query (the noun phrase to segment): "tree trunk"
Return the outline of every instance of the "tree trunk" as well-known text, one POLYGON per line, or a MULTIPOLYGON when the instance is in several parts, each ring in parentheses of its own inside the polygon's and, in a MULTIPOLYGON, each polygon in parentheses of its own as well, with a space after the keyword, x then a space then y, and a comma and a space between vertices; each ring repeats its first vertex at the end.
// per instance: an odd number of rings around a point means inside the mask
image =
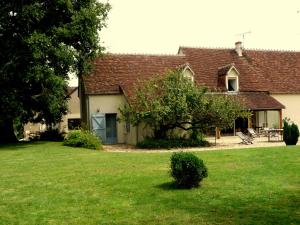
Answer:
POLYGON ((219 139, 221 138, 221 129, 218 127, 217 126, 215 130, 216 132, 216 138, 219 139))
POLYGON ((13 120, 12 119, 8 119, 3 121, 0 120, 0 143, 13 143, 17 142, 17 139, 14 132, 13 124, 13 120))

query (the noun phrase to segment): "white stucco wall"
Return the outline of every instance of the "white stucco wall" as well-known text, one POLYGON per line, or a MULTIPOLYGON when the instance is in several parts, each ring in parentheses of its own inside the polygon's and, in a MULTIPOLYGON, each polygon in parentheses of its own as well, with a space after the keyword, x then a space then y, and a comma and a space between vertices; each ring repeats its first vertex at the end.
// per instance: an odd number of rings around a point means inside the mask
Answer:
MULTIPOLYGON (((124 96, 125 95, 92 95, 90 96, 89 97, 89 118, 90 118, 92 114, 97 112, 106 114, 109 113, 113 113, 117 114, 117 118, 121 117, 120 111, 119 113, 119 108, 124 106, 126 104, 126 100, 124 96)), ((143 129, 140 125, 138 131, 136 127, 130 125, 130 128, 129 133, 126 129, 126 123, 123 121, 118 121, 117 124, 117 142, 120 143, 125 143, 135 145, 137 141, 137 137, 140 141, 143 137, 142 138, 143 130, 143 129), (138 132, 138 136, 137 133, 138 132)))
POLYGON ((68 119, 80 119, 80 100, 78 96, 78 89, 76 89, 71 95, 69 100, 68 98, 68 111, 66 115, 64 116, 63 117, 61 122, 59 125, 59 129, 64 132, 68 132, 68 119))
MULTIPOLYGON (((57 123, 57 128, 62 132, 68 132, 68 119, 80 119, 80 100, 78 96, 78 89, 77 89, 71 94, 70 98, 67 103, 68 105, 68 110, 67 114, 63 116, 61 121, 58 125, 57 123)), ((33 124, 34 123, 29 123, 25 125, 24 128, 25 133, 41 131, 41 132, 46 130, 46 125, 44 124, 39 123, 33 124)))
POLYGON ((124 105, 126 101, 123 95, 90 95, 89 98, 89 111, 90 115, 97 112, 104 113, 117 113, 118 116, 120 116, 119 111, 118 109, 124 105))
MULTIPOLYGON (((119 108, 124 106, 127 103, 124 95, 90 95, 88 100, 89 110, 89 118, 91 118, 91 115, 97 112, 106 114, 109 113, 113 113, 117 114, 117 118, 121 117, 119 110, 119 108)), ((126 129, 126 123, 123 121, 117 121, 117 143, 124 143, 134 145, 136 145, 138 141, 142 141, 145 137, 150 135, 152 130, 150 130, 143 125, 145 124, 141 124, 137 127, 130 125, 130 129, 128 132, 126 129)))
MULTIPOLYGON (((113 113, 117 114, 117 118, 121 117, 119 110, 119 108, 124 106, 127 103, 124 95, 118 94, 120 95, 92 95, 88 96, 89 114, 89 118, 91 118, 91 115, 97 112, 106 114, 109 113, 113 113)), ((123 121, 117 121, 117 143, 124 143, 134 145, 136 145, 137 141, 141 141, 150 133, 150 129, 145 129, 145 125, 141 124, 137 127, 130 125, 129 133, 126 129, 126 123, 123 121)))
POLYGON ((68 117, 70 118, 80 118, 80 100, 78 96, 78 89, 76 89, 71 95, 69 100, 68 101, 68 117), (79 117, 78 116, 79 114, 79 117))
POLYGON ((282 110, 282 118, 288 117, 289 118, 299 126, 300 124, 300 94, 273 94, 270 96, 274 97, 274 98, 285 106, 285 109, 282 110))
MULTIPOLYGON (((126 101, 123 95, 90 95, 89 97, 88 95, 89 101, 88 100, 89 110, 89 118, 90 120, 92 114, 97 113, 97 112, 106 114, 110 113, 114 113, 117 114, 117 118, 120 118, 120 113, 118 109, 124 105, 126 101)), ((118 143, 125 143, 125 134, 126 136, 125 124, 122 122, 117 122, 117 139, 118 143)))

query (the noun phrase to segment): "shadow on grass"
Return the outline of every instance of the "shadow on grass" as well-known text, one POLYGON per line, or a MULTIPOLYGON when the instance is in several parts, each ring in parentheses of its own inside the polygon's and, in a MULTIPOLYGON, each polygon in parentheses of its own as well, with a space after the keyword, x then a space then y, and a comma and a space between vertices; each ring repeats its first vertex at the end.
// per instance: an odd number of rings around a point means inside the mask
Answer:
POLYGON ((38 141, 30 141, 26 142, 21 142, 5 144, 0 144, 0 151, 13 151, 24 150, 33 146, 38 146, 46 144, 48 142, 38 141))
POLYGON ((169 181, 171 182, 166 182, 159 185, 157 185, 154 187, 164 190, 186 190, 193 189, 191 188, 180 186, 175 182, 173 181, 169 181))

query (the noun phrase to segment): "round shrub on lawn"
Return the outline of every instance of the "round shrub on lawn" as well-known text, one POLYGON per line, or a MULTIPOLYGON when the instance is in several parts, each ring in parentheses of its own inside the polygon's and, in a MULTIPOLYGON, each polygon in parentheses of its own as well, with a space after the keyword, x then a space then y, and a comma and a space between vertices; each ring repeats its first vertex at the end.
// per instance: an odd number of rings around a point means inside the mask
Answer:
POLYGON ((95 134, 88 131, 80 130, 73 130, 75 131, 70 131, 66 136, 64 141, 64 145, 68 146, 77 147, 81 147, 90 149, 94 149, 99 150, 97 149, 102 149, 102 145, 101 141, 95 134))
POLYGON ((171 175, 175 180, 176 183, 181 187, 188 188, 197 187, 203 178, 206 178, 208 175, 207 169, 203 162, 204 161, 198 158, 198 157, 191 153, 187 153, 181 152, 179 153, 173 153, 171 157, 171 175))

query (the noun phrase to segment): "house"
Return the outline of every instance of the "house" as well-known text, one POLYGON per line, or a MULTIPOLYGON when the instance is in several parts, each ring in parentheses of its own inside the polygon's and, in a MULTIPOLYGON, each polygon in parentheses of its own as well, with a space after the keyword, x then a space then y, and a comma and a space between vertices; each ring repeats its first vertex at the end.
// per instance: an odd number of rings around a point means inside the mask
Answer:
POLYGON ((127 143, 134 144, 142 139, 148 133, 142 126, 133 127, 123 122, 118 123, 117 119, 120 115, 118 108, 128 103, 126 99, 133 94, 133 89, 137 80, 143 80, 159 74, 163 74, 169 70, 181 68, 184 74, 192 77, 197 85, 206 85, 211 91, 220 90, 227 94, 233 94, 244 100, 247 109, 253 112, 252 118, 248 120, 237 119, 234 124, 234 130, 242 130, 248 127, 260 128, 265 127, 282 128, 282 118, 287 117, 300 125, 300 52, 288 51, 254 50, 243 49, 241 42, 237 42, 233 49, 220 49, 180 47, 177 55, 146 55, 124 54, 109 54, 95 61, 93 71, 89 76, 84 76, 80 83, 81 113, 83 122, 92 130, 98 133, 105 143, 127 143))
MULTIPOLYGON (((68 87, 68 92, 67 96, 68 100, 68 109, 67 114, 63 116, 61 121, 58 125, 57 123, 57 128, 62 132, 67 132, 70 130, 78 128, 81 124, 80 111, 80 102, 78 92, 78 87, 68 87)), ((26 140, 29 139, 29 136, 34 136, 37 134, 46 130, 46 125, 43 123, 27 123, 24 127, 24 135, 26 140)))
POLYGON ((58 124, 60 130, 64 132, 68 132, 70 130, 77 129, 81 126, 80 107, 80 102, 78 90, 78 87, 68 87, 68 96, 67 94, 68 102, 68 109, 67 114, 63 116, 62 120, 59 125, 58 124))

